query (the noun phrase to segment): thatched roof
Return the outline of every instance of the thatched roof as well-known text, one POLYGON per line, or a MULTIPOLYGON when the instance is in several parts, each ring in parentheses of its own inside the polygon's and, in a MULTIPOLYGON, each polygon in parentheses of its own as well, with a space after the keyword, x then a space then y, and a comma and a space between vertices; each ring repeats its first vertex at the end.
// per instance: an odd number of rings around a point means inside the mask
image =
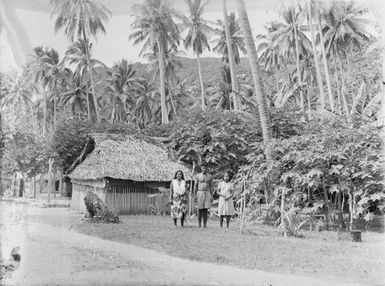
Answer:
POLYGON ((107 177, 117 179, 130 180, 142 182, 143 181, 152 181, 157 182, 170 181, 173 177, 175 172, 180 169, 185 173, 185 178, 189 180, 191 172, 185 166, 170 159, 166 150, 157 141, 132 135, 102 134, 99 133, 90 135, 95 142, 95 148, 68 176, 73 179, 88 180, 99 179, 107 177))

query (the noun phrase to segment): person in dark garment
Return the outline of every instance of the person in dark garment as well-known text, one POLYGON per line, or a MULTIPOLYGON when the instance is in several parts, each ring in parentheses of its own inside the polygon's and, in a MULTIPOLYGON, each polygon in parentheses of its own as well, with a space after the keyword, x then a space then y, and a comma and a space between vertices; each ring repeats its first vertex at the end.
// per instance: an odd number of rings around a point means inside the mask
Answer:
POLYGON ((185 217, 187 208, 186 203, 186 195, 187 185, 185 181, 183 172, 179 169, 175 174, 174 178, 170 185, 170 193, 171 213, 171 217, 173 218, 175 226, 177 226, 177 220, 180 219, 181 226, 184 226, 185 217))

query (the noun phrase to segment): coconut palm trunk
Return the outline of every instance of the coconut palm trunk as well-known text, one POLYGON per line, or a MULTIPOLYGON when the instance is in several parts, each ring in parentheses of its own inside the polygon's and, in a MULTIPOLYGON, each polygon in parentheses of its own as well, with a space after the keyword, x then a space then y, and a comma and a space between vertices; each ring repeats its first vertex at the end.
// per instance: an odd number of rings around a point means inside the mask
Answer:
POLYGON ((90 122, 92 120, 91 111, 89 98, 89 94, 88 90, 89 90, 88 82, 87 80, 86 87, 86 96, 87 112, 87 118, 90 122))
POLYGON ((329 71, 328 67, 327 58, 325 47, 324 39, 322 31, 321 18, 320 14, 318 20, 318 30, 320 37, 320 43, 322 55, 322 59, 324 67, 325 76, 327 85, 328 95, 330 107, 331 111, 335 112, 335 102, 333 96, 331 83, 329 71))
POLYGON ((48 92, 46 88, 45 89, 43 95, 44 98, 43 99, 44 102, 43 103, 44 106, 42 107, 44 108, 43 113, 43 119, 42 136, 45 137, 46 133, 46 125, 48 109, 47 102, 47 92, 48 92))
POLYGON ((90 66, 88 66, 89 70, 88 70, 91 83, 91 89, 93 102, 96 119, 97 124, 99 121, 99 113, 97 100, 96 95, 94 82, 93 78, 92 71, 90 68, 90 66))
POLYGON ((325 95, 323 87, 322 77, 320 67, 316 45, 314 29, 315 25, 313 25, 313 21, 312 14, 313 13, 312 6, 312 2, 314 1, 310 1, 308 12, 308 24, 310 28, 310 38, 312 46, 316 72, 316 77, 320 94, 320 99, 321 109, 325 108, 325 95))
POLYGON ((164 56, 164 52, 162 43, 158 40, 157 44, 158 48, 159 64, 159 70, 160 84, 161 104, 161 110, 162 124, 167 124, 170 122, 169 121, 166 102, 165 85, 165 69, 164 56))
POLYGON ((297 28, 295 28, 294 31, 295 44, 296 56, 296 67, 297 71, 298 83, 300 87, 299 91, 300 93, 300 106, 303 113, 305 111, 304 94, 303 96, 302 85, 302 81, 300 69, 299 56, 299 46, 298 41, 297 28))
POLYGON ((0 73, 0 196, 3 196, 3 175, 2 177, 3 170, 3 149, 4 151, 3 142, 3 137, 2 118, 2 91, 2 76, 0 73))
POLYGON ((225 30, 226 38, 226 43, 228 52, 228 56, 230 68, 231 83, 234 107, 235 111, 240 109, 240 104, 238 94, 239 91, 238 84, 235 74, 235 60, 233 52, 231 40, 230 36, 230 32, 228 20, 227 9, 227 5, 226 0, 222 0, 223 14, 225 30))
POLYGON ((199 77, 201 88, 201 99, 202 109, 204 109, 206 108, 205 95, 205 89, 202 75, 201 64, 200 60, 199 53, 196 53, 198 66, 198 71, 199 77))
POLYGON ((348 100, 346 96, 345 89, 345 79, 343 66, 342 61, 340 55, 340 54, 337 50, 337 57, 339 68, 341 80, 341 95, 344 111, 346 116, 349 116, 350 112, 348 105, 348 100))
MULTIPOLYGON (((369 0, 368 3, 371 11, 375 17, 382 32, 383 37, 382 38, 382 47, 385 48, 385 41, 384 37, 385 33, 385 12, 383 8, 383 1, 381 0, 369 0)), ((381 91, 384 97, 385 93, 385 58, 383 55, 382 66, 382 80, 381 91)), ((380 120, 382 120, 382 124, 384 124, 385 120, 384 113, 385 115, 385 100, 382 100, 381 107, 381 113, 382 115, 380 120)), ((382 134, 385 135, 383 130, 382 134)))
MULTIPOLYGON (((245 40, 248 57, 249 62, 252 74, 258 105, 259 116, 261 121, 262 133, 265 146, 265 152, 266 160, 270 165, 273 160, 272 153, 269 145, 272 137, 270 117, 265 93, 263 87, 262 79, 255 44, 252 33, 245 5, 244 0, 240 0, 236 2, 241 26, 242 30, 245 40)), ((269 203, 270 201, 270 193, 269 188, 265 188, 265 194, 266 202, 269 203)))
MULTIPOLYGON (((88 40, 86 35, 85 26, 83 26, 83 31, 82 29, 83 36, 83 40, 84 40, 86 44, 85 53, 86 53, 87 69, 88 74, 91 84, 91 91, 93 100, 96 122, 99 122, 99 118, 97 102, 95 91, 94 83, 93 78, 92 71, 90 63, 90 49, 89 51, 90 45, 88 44, 88 40)), ((89 115, 89 119, 91 117, 92 119, 92 116, 89 115)))
POLYGON ((55 93, 54 102, 54 109, 53 120, 54 130, 56 129, 57 123, 57 97, 55 93))

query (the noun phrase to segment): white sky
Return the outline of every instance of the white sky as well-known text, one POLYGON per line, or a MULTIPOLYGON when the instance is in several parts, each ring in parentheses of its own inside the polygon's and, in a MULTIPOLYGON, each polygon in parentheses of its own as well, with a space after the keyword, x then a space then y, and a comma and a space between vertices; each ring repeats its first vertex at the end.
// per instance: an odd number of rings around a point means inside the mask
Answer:
MULTIPOLYGON (((128 41, 128 37, 131 32, 130 25, 134 17, 130 15, 130 11, 125 12, 123 11, 116 12, 116 7, 113 7, 114 14, 106 26, 107 33, 98 35, 97 40, 93 46, 93 53, 94 57, 109 65, 118 60, 125 58, 131 62, 144 61, 138 56, 141 46, 132 46, 132 43, 128 41)), ((54 28, 54 21, 47 12, 39 12, 20 9, 16 9, 16 15, 20 20, 25 31, 29 38, 32 47, 43 45, 57 50, 62 57, 69 44, 62 29, 55 35, 54 28)), ((266 4, 260 5, 263 1, 245 0, 247 8, 251 7, 248 11, 250 21, 254 35, 264 32, 263 26, 266 22, 274 20, 278 18, 277 14, 266 4)), ((12 54, 5 35, 0 35, 0 60, 1 70, 14 65, 12 58, 12 54)), ((212 0, 204 15, 207 20, 214 21, 218 19, 222 19, 222 10, 221 1, 217 0, 212 0)), ((228 13, 235 10, 234 1, 228 1, 228 13)), ((186 13, 185 6, 181 1, 177 1, 177 8, 186 13)), ((203 56, 213 56, 218 57, 218 54, 206 52, 203 56)), ((108 1, 104 1, 106 6, 108 7, 108 1)), ((192 56, 191 52, 186 55, 192 56)), ((129 0, 130 4, 134 2, 129 0)), ((126 1, 125 6, 128 6, 126 1)))

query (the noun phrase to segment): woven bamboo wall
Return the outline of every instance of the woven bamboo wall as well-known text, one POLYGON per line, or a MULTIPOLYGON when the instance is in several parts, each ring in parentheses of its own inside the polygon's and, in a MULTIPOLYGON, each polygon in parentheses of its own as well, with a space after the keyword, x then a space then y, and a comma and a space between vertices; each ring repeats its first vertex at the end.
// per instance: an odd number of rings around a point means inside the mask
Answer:
POLYGON ((150 214, 150 205, 155 205, 155 197, 149 197, 149 195, 159 193, 158 188, 153 188, 134 186, 110 186, 109 190, 106 194, 106 204, 116 210, 120 214, 150 214))

